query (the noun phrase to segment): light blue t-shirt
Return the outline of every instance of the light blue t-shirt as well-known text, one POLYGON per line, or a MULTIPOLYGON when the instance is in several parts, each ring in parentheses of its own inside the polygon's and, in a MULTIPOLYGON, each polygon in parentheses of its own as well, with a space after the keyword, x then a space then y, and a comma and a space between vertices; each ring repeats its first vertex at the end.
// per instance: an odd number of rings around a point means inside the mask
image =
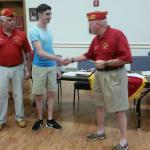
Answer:
MULTIPOLYGON (((37 26, 35 26, 30 30, 29 34, 31 42, 33 43, 35 41, 40 41, 41 44, 44 51, 45 50, 48 54, 52 54, 53 56, 54 52, 52 45, 52 36, 50 31, 49 30, 45 30, 37 26)), ((37 53, 37 51, 33 44, 32 44, 34 53, 33 64, 38 66, 45 67, 52 67, 56 66, 56 61, 52 60, 48 60, 47 58, 40 57, 37 53)))

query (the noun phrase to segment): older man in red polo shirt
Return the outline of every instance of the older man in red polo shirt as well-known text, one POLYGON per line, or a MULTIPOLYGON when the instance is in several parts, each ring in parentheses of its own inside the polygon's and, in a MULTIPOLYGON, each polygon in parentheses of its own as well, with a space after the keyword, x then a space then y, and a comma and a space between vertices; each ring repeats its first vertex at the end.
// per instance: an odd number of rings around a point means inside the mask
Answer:
POLYGON ((95 61, 96 68, 94 86, 94 96, 96 108, 97 117, 98 125, 98 129, 96 133, 93 133, 85 138, 89 141, 101 140, 106 138, 104 127, 103 123, 104 123, 104 111, 111 112, 115 112, 117 116, 119 125, 120 132, 121 138, 120 136, 120 141, 112 150, 127 150, 128 148, 126 133, 127 133, 127 126, 126 111, 128 108, 127 73, 124 65, 131 62, 132 60, 130 49, 126 38, 124 34, 120 30, 114 29, 107 25, 106 17, 107 13, 106 11, 100 11, 96 12, 91 12, 87 14, 88 19, 89 23, 89 32, 96 35, 93 40, 90 46, 88 51, 84 54, 78 57, 70 59, 70 62, 74 62, 86 60, 91 59, 95 61))
POLYGON ((31 76, 31 51, 32 51, 26 36, 24 32, 16 29, 15 26, 15 12, 13 9, 9 8, 6 8, 2 9, 0 13, 1 13, 0 20, 1 18, 0 39, 0 132, 6 123, 7 119, 6 114, 7 114, 8 102, 8 96, 9 84, 11 80, 14 98, 15 108, 16 115, 15 116, 18 126, 22 128, 26 126, 27 124, 26 120, 24 119, 24 115, 23 94, 23 82, 24 78, 28 80, 31 76), (27 63, 27 68, 25 74, 24 72, 24 68, 23 61, 24 61, 23 57, 23 53, 25 54, 25 58, 27 63))

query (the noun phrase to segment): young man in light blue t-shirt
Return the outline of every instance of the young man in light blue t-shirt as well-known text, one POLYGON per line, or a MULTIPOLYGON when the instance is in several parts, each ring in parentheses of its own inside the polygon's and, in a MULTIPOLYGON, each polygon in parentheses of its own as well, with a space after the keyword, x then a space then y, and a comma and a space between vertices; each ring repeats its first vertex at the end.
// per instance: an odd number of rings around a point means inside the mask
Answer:
POLYGON ((37 25, 33 27, 30 31, 30 37, 32 44, 34 52, 33 65, 32 73, 33 83, 32 92, 35 96, 37 112, 38 112, 38 119, 35 123, 32 128, 32 131, 36 132, 40 129, 43 124, 42 109, 42 101, 44 92, 46 86, 47 94, 47 100, 48 116, 47 120, 46 127, 51 128, 60 129, 61 127, 53 118, 53 109, 54 93, 56 89, 56 63, 63 64, 65 64, 65 61, 61 58, 55 55, 54 52, 52 45, 52 37, 50 31, 48 31, 47 24, 50 22, 51 18, 51 7, 46 4, 42 4, 37 7, 38 22, 37 25))

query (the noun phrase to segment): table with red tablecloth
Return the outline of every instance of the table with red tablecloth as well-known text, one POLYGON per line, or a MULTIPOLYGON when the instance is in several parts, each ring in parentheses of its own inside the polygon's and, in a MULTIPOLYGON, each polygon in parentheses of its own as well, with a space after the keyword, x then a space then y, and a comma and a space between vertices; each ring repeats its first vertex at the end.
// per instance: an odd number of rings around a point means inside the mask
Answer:
POLYGON ((132 100, 134 100, 135 108, 137 123, 137 128, 140 128, 141 124, 141 101, 145 95, 146 96, 150 91, 150 84, 146 78, 145 77, 138 74, 128 74, 128 89, 129 97, 129 101, 132 100))
POLYGON ((128 74, 128 92, 129 100, 136 100, 140 97, 143 90, 145 86, 148 81, 147 80, 144 76, 137 74, 128 74))

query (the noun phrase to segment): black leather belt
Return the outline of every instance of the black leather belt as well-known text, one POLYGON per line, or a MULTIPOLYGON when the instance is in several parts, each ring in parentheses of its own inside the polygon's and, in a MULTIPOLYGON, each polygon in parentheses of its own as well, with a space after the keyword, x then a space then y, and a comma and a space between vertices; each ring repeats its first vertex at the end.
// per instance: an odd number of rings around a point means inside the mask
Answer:
POLYGON ((96 68, 97 71, 109 71, 116 70, 120 69, 124 67, 124 65, 120 65, 122 66, 111 66, 99 69, 96 68))

